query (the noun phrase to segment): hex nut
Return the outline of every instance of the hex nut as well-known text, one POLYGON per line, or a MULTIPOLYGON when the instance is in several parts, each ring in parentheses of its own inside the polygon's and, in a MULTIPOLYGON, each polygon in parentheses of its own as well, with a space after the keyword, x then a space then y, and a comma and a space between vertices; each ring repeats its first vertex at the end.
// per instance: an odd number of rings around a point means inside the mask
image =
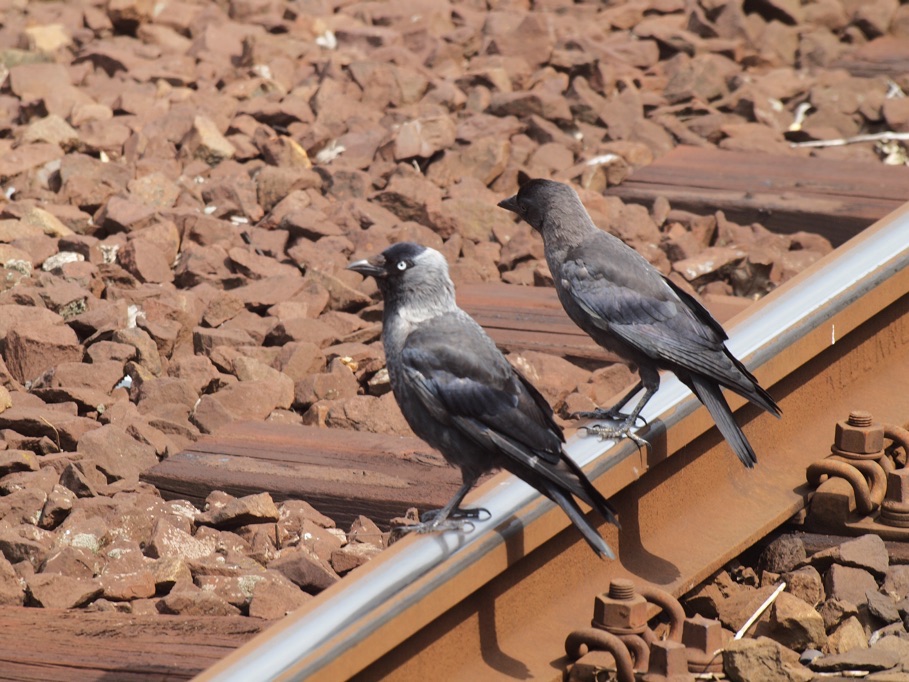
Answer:
POLYGON ((873 423, 867 426, 858 426, 851 424, 847 421, 841 421, 836 423, 834 445, 842 451, 859 454, 871 454, 882 451, 884 446, 884 436, 882 423, 873 423))
POLYGON ((596 596, 593 621, 595 626, 607 629, 614 628, 633 630, 645 628, 647 624, 647 602, 645 598, 636 594, 629 599, 617 599, 610 597, 607 592, 596 596))

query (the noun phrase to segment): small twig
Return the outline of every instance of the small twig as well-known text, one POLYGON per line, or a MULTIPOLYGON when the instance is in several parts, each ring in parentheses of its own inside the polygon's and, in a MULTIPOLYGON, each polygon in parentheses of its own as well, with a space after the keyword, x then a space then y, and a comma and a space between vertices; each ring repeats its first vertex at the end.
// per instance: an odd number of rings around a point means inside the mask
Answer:
POLYGON ((866 134, 845 138, 841 138, 826 140, 813 140, 801 142, 793 142, 789 144, 791 148, 809 147, 814 148, 819 148, 843 146, 850 144, 865 142, 898 140, 901 141, 909 141, 909 132, 902 132, 886 131, 880 133, 866 134))
POLYGON ((766 610, 776 599, 785 588, 787 584, 783 581, 775 590, 761 605, 757 610, 746 622, 739 631, 735 634, 734 639, 737 640, 741 639, 752 625, 757 621, 766 610))
POLYGON ((54 431, 56 442, 56 444, 60 451, 62 451, 62 446, 60 441, 60 437, 58 429, 49 421, 44 417, 40 415, 39 419, 46 424, 54 431))

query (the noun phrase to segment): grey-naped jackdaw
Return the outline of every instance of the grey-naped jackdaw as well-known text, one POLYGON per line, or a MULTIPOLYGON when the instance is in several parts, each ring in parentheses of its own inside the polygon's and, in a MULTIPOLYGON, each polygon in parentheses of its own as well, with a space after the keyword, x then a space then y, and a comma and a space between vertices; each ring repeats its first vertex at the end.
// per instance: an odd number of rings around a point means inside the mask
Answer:
POLYGON ((617 523, 612 507, 563 450, 564 436, 543 396, 509 363, 480 326, 456 304, 454 288, 444 256, 431 248, 408 242, 393 245, 377 256, 351 263, 347 268, 375 278, 384 300, 383 341, 391 388, 406 420, 417 435, 442 453, 449 463, 461 468, 463 485, 443 509, 425 514, 415 530, 425 532, 464 526, 457 519, 475 518, 478 510, 461 510, 460 503, 483 473, 504 468, 559 505, 598 555, 613 558, 612 551, 582 512, 572 495, 583 501, 610 522, 617 523))
POLYGON ((573 187, 546 179, 520 179, 519 193, 500 202, 499 206, 517 214, 542 235, 546 257, 560 301, 571 319, 598 344, 637 366, 641 381, 611 409, 579 413, 579 417, 620 421, 618 426, 592 426, 587 429, 603 437, 630 437, 639 442, 643 441, 629 432, 641 411, 659 387, 659 369, 670 370, 700 398, 738 458, 750 469, 757 461, 753 449, 736 421, 719 387, 732 390, 768 412, 780 416, 780 408, 738 359, 725 346, 727 335, 721 326, 695 298, 675 285, 632 248, 594 224, 573 187), (620 411, 642 387, 645 393, 628 415, 620 411))

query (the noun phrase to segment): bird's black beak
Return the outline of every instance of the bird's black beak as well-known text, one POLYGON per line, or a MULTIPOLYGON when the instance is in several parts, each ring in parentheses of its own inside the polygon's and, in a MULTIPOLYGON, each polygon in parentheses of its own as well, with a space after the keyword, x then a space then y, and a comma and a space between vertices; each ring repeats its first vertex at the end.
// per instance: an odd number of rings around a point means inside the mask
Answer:
POLYGON ((518 213, 517 195, 514 195, 499 202, 497 205, 502 208, 510 211, 516 213, 518 213))
POLYGON ((349 264, 346 269, 355 271, 365 276, 370 276, 378 278, 386 276, 386 271, 384 265, 384 258, 380 255, 371 258, 355 261, 349 264))

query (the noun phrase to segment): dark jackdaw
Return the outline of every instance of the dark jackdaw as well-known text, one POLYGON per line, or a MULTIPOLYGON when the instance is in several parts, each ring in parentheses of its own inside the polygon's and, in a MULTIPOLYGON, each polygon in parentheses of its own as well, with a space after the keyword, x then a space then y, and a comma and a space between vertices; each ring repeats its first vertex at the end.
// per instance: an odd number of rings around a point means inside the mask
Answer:
POLYGON ((460 468, 464 483, 444 509, 425 514, 415 530, 424 532, 465 526, 456 519, 476 518, 479 510, 461 510, 460 503, 482 474, 498 468, 508 470, 560 506, 599 556, 613 557, 613 553, 582 512, 572 495, 583 501, 612 523, 617 523, 611 506, 563 450, 564 436, 543 396, 509 363, 480 326, 457 306, 446 260, 437 250, 406 242, 393 245, 376 257, 351 263, 347 268, 375 278, 384 299, 383 342, 392 390, 406 420, 416 434, 443 454, 449 463, 460 468))
POLYGON ((720 386, 732 390, 768 412, 779 417, 780 409, 744 366, 725 348, 726 332, 697 300, 660 274, 644 257, 615 237, 595 226, 574 189, 567 185, 544 179, 522 181, 519 193, 497 204, 521 217, 542 235, 546 257, 561 303, 572 320, 603 347, 637 366, 641 381, 611 409, 577 414, 581 417, 622 421, 618 426, 590 426, 587 430, 604 437, 627 437, 644 442, 629 432, 642 409, 659 387, 659 369, 671 370, 704 403, 723 435, 746 468, 757 462, 753 449, 733 417, 720 386), (642 387, 645 394, 629 414, 619 412, 642 387))

